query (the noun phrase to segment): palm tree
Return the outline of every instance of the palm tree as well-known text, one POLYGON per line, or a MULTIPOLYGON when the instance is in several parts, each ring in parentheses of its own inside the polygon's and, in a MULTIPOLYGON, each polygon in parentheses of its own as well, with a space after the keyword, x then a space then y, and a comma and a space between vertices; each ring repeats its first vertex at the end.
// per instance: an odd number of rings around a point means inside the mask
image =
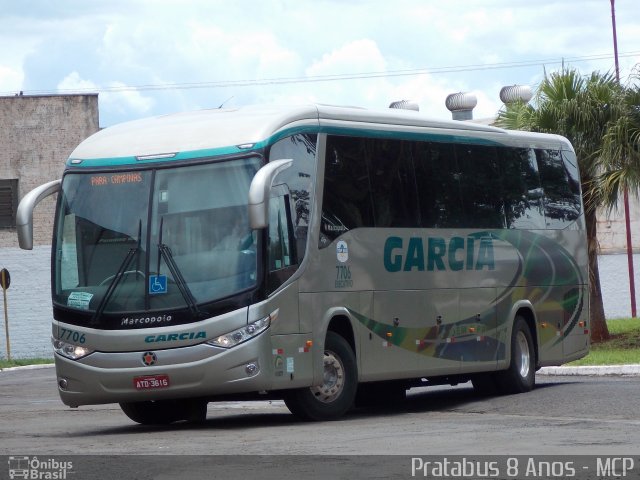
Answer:
POLYGON ((596 191, 600 193, 601 198, 597 200, 610 210, 617 205, 620 193, 626 190, 634 192, 637 197, 640 186, 640 69, 636 74, 632 76, 630 85, 624 89, 620 107, 624 113, 611 122, 603 138, 603 143, 600 156, 597 162, 597 168, 600 173, 596 180, 598 182, 596 191))
POLYGON ((521 102, 507 105, 499 114, 496 125, 508 128, 559 134, 568 138, 573 144, 580 167, 587 233, 590 277, 590 305, 592 341, 596 342, 608 339, 609 335, 604 314, 597 259, 596 209, 601 206, 612 208, 616 203, 620 190, 626 187, 637 194, 640 177, 639 147, 640 143, 640 115, 637 89, 621 87, 613 75, 594 72, 589 76, 581 76, 574 68, 546 75, 537 88, 533 106, 521 102))

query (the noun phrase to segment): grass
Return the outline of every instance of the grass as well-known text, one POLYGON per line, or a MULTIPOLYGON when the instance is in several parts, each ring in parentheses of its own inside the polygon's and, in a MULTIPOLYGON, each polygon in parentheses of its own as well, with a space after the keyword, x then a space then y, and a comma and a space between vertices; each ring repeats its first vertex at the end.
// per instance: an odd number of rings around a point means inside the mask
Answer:
POLYGON ((611 338, 607 341, 591 345, 590 353, 586 357, 568 364, 573 366, 588 365, 610 365, 633 364, 640 364, 640 319, 624 318, 607 320, 608 327, 611 338))
MULTIPOLYGON (((640 364, 640 319, 624 318, 607 320, 607 323, 611 337, 610 340, 592 345, 590 352, 587 356, 581 359, 568 364, 573 366, 586 365, 607 365, 640 364)), ((35 358, 29 359, 14 359, 10 361, 4 359, 0 359, 0 369, 18 366, 53 363, 53 359, 35 358)))
POLYGON ((49 364, 53 363, 53 359, 37 358, 26 358, 24 359, 13 359, 10 361, 6 359, 0 359, 0 369, 8 368, 12 367, 32 365, 49 364))

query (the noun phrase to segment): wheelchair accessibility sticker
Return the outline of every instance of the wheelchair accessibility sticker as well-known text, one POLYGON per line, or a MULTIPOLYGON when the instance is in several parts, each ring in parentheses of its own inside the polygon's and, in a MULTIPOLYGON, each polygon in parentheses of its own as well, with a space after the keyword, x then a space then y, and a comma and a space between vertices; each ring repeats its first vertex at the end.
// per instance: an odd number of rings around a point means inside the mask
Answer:
POLYGON ((167 293, 167 275, 149 275, 149 286, 148 293, 152 295, 155 294, 162 294, 167 293))

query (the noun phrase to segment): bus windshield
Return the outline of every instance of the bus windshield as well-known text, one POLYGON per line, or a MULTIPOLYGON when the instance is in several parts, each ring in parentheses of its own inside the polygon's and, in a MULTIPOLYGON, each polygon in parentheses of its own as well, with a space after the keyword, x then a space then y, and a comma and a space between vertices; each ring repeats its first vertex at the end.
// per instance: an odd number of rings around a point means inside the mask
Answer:
POLYGON ((197 305, 210 303, 254 287, 257 280, 257 234, 249 228, 247 201, 250 182, 262 163, 259 156, 227 161, 162 169, 101 173, 69 173, 64 177, 58 211, 54 269, 54 302, 59 306, 86 311, 96 317, 103 313, 140 312, 171 308, 197 309, 197 305))

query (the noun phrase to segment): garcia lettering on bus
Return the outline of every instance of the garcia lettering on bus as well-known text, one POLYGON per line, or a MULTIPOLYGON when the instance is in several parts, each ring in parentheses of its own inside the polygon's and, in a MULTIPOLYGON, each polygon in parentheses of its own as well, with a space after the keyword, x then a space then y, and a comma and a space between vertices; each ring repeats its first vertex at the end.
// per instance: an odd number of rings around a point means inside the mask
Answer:
POLYGON ((184 332, 168 334, 150 335, 145 337, 145 342, 148 343, 169 342, 174 341, 180 341, 196 339, 206 339, 207 337, 205 331, 201 331, 197 332, 184 332))
POLYGON ((388 272, 413 271, 441 271, 484 270, 495 270, 493 243, 492 237, 486 236, 470 235, 465 237, 454 236, 448 239, 441 237, 409 237, 408 241, 400 237, 393 236, 386 239, 384 247, 384 267, 388 272))

